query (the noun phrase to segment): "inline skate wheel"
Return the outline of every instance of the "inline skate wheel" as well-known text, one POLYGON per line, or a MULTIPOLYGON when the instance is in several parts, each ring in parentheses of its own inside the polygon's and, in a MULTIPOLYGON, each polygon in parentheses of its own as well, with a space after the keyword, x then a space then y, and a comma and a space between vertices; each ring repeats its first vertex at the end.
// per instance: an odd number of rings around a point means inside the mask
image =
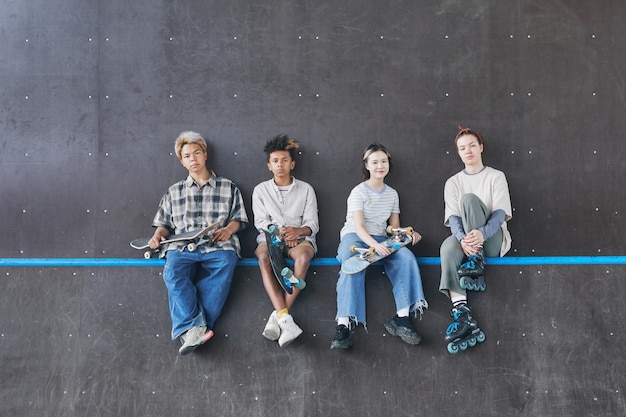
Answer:
POLYGON ((460 284, 461 288, 466 289, 468 289, 468 285, 467 281, 468 281, 466 277, 464 277, 464 276, 460 278, 460 284))
POLYGON ((486 336, 482 330, 481 330, 477 336, 476 338, 477 342, 483 343, 486 339, 486 336))

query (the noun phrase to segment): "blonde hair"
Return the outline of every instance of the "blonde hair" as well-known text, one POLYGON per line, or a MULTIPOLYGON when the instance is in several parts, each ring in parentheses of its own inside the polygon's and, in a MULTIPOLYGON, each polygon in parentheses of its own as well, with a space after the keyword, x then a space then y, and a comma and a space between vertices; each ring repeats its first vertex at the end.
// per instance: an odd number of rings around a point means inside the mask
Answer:
POLYGON ((205 140, 199 133, 192 131, 185 131, 180 133, 176 140, 175 145, 175 152, 178 158, 181 159, 182 148, 188 144, 196 144, 201 147, 202 151, 206 153, 207 149, 207 145, 205 140))

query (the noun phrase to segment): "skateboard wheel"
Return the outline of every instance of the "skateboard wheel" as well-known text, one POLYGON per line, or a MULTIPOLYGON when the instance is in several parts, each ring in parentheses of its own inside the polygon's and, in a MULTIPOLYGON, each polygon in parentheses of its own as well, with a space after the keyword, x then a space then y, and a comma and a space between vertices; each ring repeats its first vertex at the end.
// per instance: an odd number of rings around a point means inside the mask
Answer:
POLYGON ((187 249, 191 252, 195 251, 197 246, 196 245, 196 244, 192 242, 187 245, 187 249))
POLYGON ((298 279, 297 283, 294 285, 301 290, 305 288, 306 286, 306 282, 304 280, 300 279, 298 279))
POLYGON ((356 245, 352 244, 354 245, 351 245, 349 249, 351 253, 355 253, 356 251, 356 245))
POLYGON ((375 253, 375 249, 374 247, 370 247, 368 251, 369 256, 370 255, 373 255, 375 253))
POLYGON ((278 235, 279 233, 279 228, 275 225, 270 225, 268 229, 268 232, 272 235, 278 235))
POLYGON ((152 255, 152 252, 151 251, 148 251, 144 252, 144 258, 147 259, 151 259, 152 255))
POLYGON ((405 230, 406 234, 410 235, 413 234, 413 228, 409 226, 409 228, 408 226, 405 230))
POLYGON ((393 232, 393 227, 390 225, 388 225, 386 229, 387 234, 391 235, 393 232))
POLYGON ((287 278, 289 278, 293 276, 293 271, 287 267, 286 267, 282 269, 281 272, 282 277, 287 278))

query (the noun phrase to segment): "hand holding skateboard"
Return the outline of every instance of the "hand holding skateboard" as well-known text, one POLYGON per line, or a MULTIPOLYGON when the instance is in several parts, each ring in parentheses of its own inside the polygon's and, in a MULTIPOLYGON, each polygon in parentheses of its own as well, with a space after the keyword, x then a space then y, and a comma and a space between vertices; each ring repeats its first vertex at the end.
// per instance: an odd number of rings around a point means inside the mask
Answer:
POLYGON ((414 231, 412 227, 400 228, 395 228, 389 225, 386 230, 389 236, 386 240, 368 248, 359 248, 354 245, 350 246, 350 251, 356 254, 343 262, 341 266, 341 272, 348 274, 354 274, 363 270, 372 264, 386 257, 410 243, 415 244, 421 240, 421 235, 414 231))
POLYGON ((198 245, 209 241, 212 231, 218 228, 221 223, 221 221, 202 229, 170 236, 166 238, 161 237, 161 241, 157 235, 150 238, 142 238, 134 240, 130 243, 131 247, 141 250, 150 249, 144 252, 144 258, 149 259, 153 256, 151 255, 158 253, 165 244, 173 242, 187 242, 187 249, 191 252, 195 251, 198 245))

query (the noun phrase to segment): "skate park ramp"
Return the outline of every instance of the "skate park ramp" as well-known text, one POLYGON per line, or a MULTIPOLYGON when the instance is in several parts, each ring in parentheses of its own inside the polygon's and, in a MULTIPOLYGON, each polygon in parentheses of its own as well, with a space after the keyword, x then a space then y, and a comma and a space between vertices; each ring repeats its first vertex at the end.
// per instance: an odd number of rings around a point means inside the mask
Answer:
POLYGON ((107 2, 63 0, 55 2, 4 2, 0 16, 0 70, 3 104, 0 114, 0 199, 4 238, 0 244, 0 415, 31 416, 560 416, 624 416, 626 369, 621 296, 624 292, 625 248, 624 75, 623 1, 431 1, 309 2, 269 1, 107 2), (163 191, 187 174, 173 154, 173 140, 182 130, 198 130, 209 142, 209 168, 239 184, 250 216, 252 187, 269 177, 262 149, 266 139, 284 131, 301 143, 294 176, 315 186, 320 207, 319 253, 308 274, 308 284, 291 313, 305 333, 285 349, 260 335, 271 310, 253 257, 255 232, 251 227, 241 232, 242 252, 230 296, 212 340, 187 357, 177 355, 178 342, 169 340, 170 325, 160 260, 145 260, 128 242, 152 234, 150 224, 163 191), (380 266, 371 267, 367 274, 368 329, 358 328, 351 351, 330 350, 335 314, 335 285, 339 268, 334 260, 349 190, 361 180, 360 159, 365 146, 378 140, 391 150, 395 168, 387 180, 401 195, 402 224, 412 226, 425 237, 415 248, 430 309, 415 324, 423 339, 418 346, 408 346, 385 332, 382 324, 395 314, 390 287, 380 266), (513 206, 513 248, 505 258, 487 260, 487 291, 468 296, 487 341, 454 356, 448 353, 442 337, 450 321, 448 300, 438 292, 438 247, 449 232, 443 225, 443 183, 462 168, 452 142, 459 123, 482 132, 485 140, 484 162, 507 173, 513 206))

